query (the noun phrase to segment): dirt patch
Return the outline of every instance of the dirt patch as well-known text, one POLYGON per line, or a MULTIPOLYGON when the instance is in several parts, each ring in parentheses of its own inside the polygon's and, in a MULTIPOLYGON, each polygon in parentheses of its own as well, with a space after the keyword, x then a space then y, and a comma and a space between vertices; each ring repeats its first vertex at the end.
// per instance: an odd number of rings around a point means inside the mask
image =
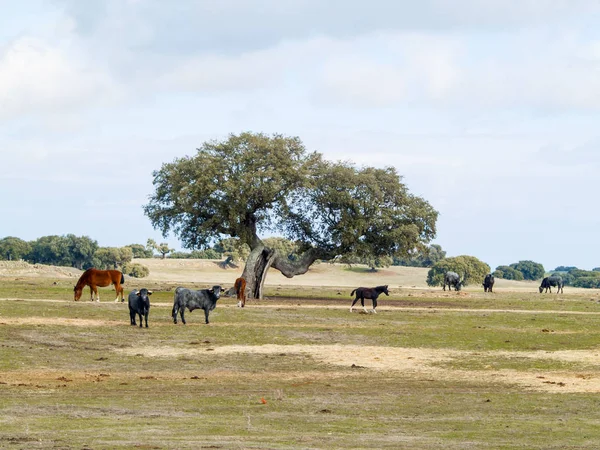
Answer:
MULTIPOLYGON (((405 376, 438 380, 459 381, 470 381, 484 383, 502 383, 520 386, 530 390, 560 393, 589 392, 600 392, 600 376, 595 373, 574 373, 559 371, 476 370, 470 371, 436 367, 437 363, 454 361, 463 358, 486 358, 492 356, 515 357, 537 359, 549 359, 570 362, 578 362, 600 366, 600 350, 583 351, 531 352, 477 352, 435 349, 361 346, 335 345, 278 345, 271 344, 258 346, 225 346, 212 348, 211 355, 224 355, 240 353, 253 354, 295 354, 309 356, 322 363, 352 368, 391 372, 401 372, 405 376)), ((115 349, 115 352, 157 358, 175 358, 183 356, 191 357, 206 354, 206 349, 197 349, 166 347, 138 347, 125 349, 115 349)))
POLYGON ((55 325, 79 327, 92 327, 109 326, 122 325, 125 321, 116 321, 92 319, 64 318, 56 317, 57 318, 35 317, 28 317, 26 318, 0 318, 0 325, 55 325))
POLYGON ((83 271, 69 267, 62 267, 39 264, 31 264, 24 261, 0 261, 0 277, 13 277, 17 276, 30 277, 65 278, 79 277, 83 271))

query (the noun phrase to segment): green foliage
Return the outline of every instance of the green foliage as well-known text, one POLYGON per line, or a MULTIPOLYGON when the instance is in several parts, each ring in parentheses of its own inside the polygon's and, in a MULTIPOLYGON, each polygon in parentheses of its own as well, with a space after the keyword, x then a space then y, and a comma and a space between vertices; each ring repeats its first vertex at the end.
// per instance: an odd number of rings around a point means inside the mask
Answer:
POLYGON ((503 265, 497 267, 493 274, 495 278, 500 278, 510 280, 522 281, 524 278, 522 273, 509 266, 503 265))
POLYGON ((23 259, 30 253, 32 247, 29 243, 19 238, 10 236, 4 238, 0 240, 0 260, 6 260, 13 261, 23 259))
POLYGON ((444 274, 449 271, 455 272, 459 275, 464 286, 471 284, 481 284, 486 275, 491 272, 489 265, 472 256, 462 255, 461 256, 446 258, 434 264, 432 268, 428 271, 427 282, 428 286, 443 286, 444 274))
POLYGON ((569 286, 585 288, 600 288, 600 271, 588 271, 575 268, 571 268, 567 273, 561 272, 555 273, 562 277, 564 283, 569 286))
POLYGON ((152 249, 148 249, 148 248, 140 244, 131 244, 127 246, 125 246, 131 248, 133 256, 133 258, 151 258, 153 257, 153 253, 152 249))
POLYGON ((190 252, 172 252, 169 256, 170 259, 222 259, 222 255, 213 249, 209 248, 205 250, 194 250, 190 252))
MULTIPOLYGON (((279 232, 299 245, 299 252, 316 248, 320 258, 330 259, 338 255, 351 254, 362 258, 406 255, 409 250, 428 242, 434 237, 437 213, 425 200, 410 194, 394 168, 358 168, 348 163, 323 161, 321 154, 307 152, 299 138, 249 133, 241 133, 221 142, 205 142, 194 156, 177 159, 154 172, 154 192, 144 210, 154 226, 164 233, 175 232, 186 248, 205 248, 226 236, 236 239, 248 248, 255 248, 262 244, 258 233, 279 232)), ((238 249, 222 249, 217 245, 214 249, 225 255, 244 258, 238 249)))
POLYGON ((554 269, 554 272, 569 272, 572 270, 574 270, 578 268, 574 266, 559 266, 554 269))
POLYGON ((117 269, 132 261, 133 257, 133 253, 130 247, 123 247, 119 248, 115 247, 102 247, 97 250, 94 256, 95 267, 101 269, 117 269))
POLYGON ((138 263, 133 263, 129 262, 124 264, 122 268, 122 272, 126 274, 135 278, 144 278, 148 276, 150 272, 148 267, 138 263))
POLYGON ((401 266, 422 267, 432 267, 437 262, 445 258, 446 257, 446 253, 440 245, 433 244, 423 249, 416 249, 407 257, 402 258, 400 257, 394 257, 393 261, 393 265, 401 266))
POLYGON ((220 240, 213 248, 213 249, 223 257, 230 257, 234 261, 246 260, 251 251, 249 246, 241 241, 240 239, 234 238, 228 238, 220 240))
POLYGON ((162 259, 164 259, 168 253, 175 251, 167 245, 169 244, 165 242, 158 244, 152 239, 148 239, 146 246, 147 250, 151 251, 155 250, 161 255, 162 259))
POLYGON ((93 266, 94 262, 93 258, 98 246, 97 242, 86 236, 78 237, 72 234, 64 236, 48 236, 42 237, 31 243, 31 251, 26 258, 29 262, 53 265, 75 267, 81 269, 85 269, 93 266))
POLYGON ((287 256, 288 259, 293 261, 298 259, 301 246, 299 242, 293 242, 285 238, 281 237, 271 237, 263 239, 263 243, 268 247, 277 251, 283 255, 287 256))
POLYGON ((524 260, 517 263, 510 264, 510 267, 522 273, 525 280, 537 280, 543 278, 545 274, 545 270, 542 264, 538 263, 528 260, 524 260))
POLYGON ((360 264, 368 266, 372 271, 376 271, 377 268, 389 267, 393 263, 393 259, 389 256, 384 255, 380 256, 361 257, 354 255, 344 255, 331 261, 335 262, 349 265, 350 266, 354 264, 360 264))

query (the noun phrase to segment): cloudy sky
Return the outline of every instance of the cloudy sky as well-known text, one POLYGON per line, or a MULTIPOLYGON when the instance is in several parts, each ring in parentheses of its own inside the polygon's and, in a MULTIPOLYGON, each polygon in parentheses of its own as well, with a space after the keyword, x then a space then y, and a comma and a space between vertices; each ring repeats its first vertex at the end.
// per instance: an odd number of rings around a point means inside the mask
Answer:
MULTIPOLYGON (((205 140, 226 138, 229 133, 251 131, 299 136, 307 147, 333 160, 351 160, 360 165, 395 166, 412 192, 427 199, 440 213, 436 240, 450 255, 471 254, 493 266, 529 259, 542 263, 547 270, 563 264, 589 269, 600 266, 600 206, 596 203, 600 150, 600 2, 593 0, 175 0, 0 0, 0 212, 0 237, 16 236, 29 241, 50 234, 87 235, 105 247, 164 240, 141 211, 152 189, 152 171, 175 158, 192 154, 205 140)), ((176 237, 166 241, 180 249, 176 237)))

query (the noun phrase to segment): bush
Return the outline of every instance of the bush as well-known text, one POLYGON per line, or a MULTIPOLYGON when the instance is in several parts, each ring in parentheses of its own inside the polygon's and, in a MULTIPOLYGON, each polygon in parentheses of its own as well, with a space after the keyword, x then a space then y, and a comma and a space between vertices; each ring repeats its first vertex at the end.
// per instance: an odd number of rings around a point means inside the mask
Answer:
POLYGON ((135 278, 142 278, 146 277, 150 274, 148 267, 138 263, 126 263, 123 267, 123 273, 124 273, 135 278))
POLYGON ((428 286, 442 286, 445 273, 449 271, 455 272, 459 275, 464 286, 472 283, 481 284, 486 275, 491 272, 489 265, 472 256, 462 255, 461 256, 446 258, 434 264, 428 273, 427 282, 428 286))

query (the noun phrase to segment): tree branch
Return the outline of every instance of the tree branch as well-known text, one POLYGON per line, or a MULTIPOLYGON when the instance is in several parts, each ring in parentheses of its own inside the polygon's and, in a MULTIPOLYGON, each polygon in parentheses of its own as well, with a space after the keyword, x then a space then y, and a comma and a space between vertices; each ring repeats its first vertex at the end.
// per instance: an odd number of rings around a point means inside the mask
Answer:
POLYGON ((311 248, 304 252, 298 260, 294 261, 290 261, 286 256, 278 252, 275 255, 271 267, 272 267, 278 270, 285 276, 289 278, 306 273, 311 265, 318 259, 331 259, 334 255, 322 249, 315 248, 311 248))

